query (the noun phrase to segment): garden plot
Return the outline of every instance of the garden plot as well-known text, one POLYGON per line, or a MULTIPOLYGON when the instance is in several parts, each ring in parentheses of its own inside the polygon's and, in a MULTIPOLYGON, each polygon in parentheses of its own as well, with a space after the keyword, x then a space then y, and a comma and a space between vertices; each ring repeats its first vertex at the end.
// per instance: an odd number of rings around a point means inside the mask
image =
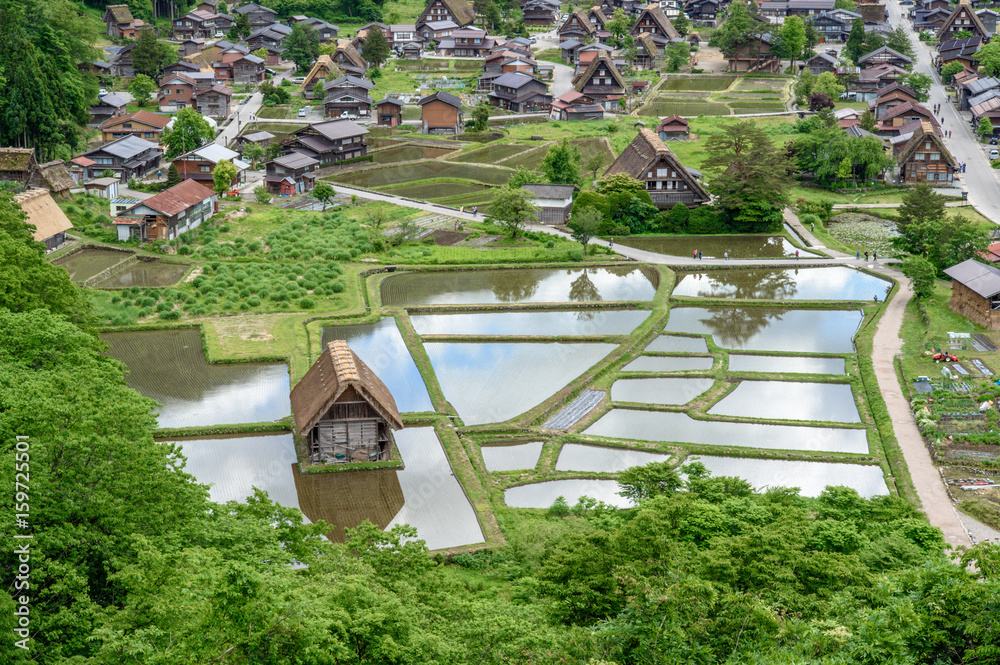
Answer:
POLYGON ((409 352, 393 317, 386 317, 373 324, 348 325, 324 327, 322 331, 322 344, 324 348, 334 340, 346 340, 351 348, 388 387, 400 412, 432 412, 434 408, 420 373, 409 352))
POLYGON ((689 76, 673 76, 669 75, 662 78, 662 84, 659 89, 666 91, 719 91, 727 89, 740 79, 736 77, 689 76))
POLYGON ((433 179, 399 185, 382 187, 378 190, 384 193, 407 198, 443 203, 459 197, 468 197, 473 194, 477 203, 486 203, 492 200, 492 187, 468 181, 448 181, 433 179))
POLYGON ((69 272, 70 278, 73 282, 83 282, 99 274, 132 256, 130 252, 108 249, 99 249, 85 248, 68 255, 54 263, 63 267, 69 272))
POLYGON ((522 414, 546 400, 618 347, 612 344, 568 343, 424 343, 425 348, 445 397, 467 426, 503 422, 522 414))
POLYGON ((797 269, 756 269, 718 270, 690 273, 681 273, 672 295, 677 296, 739 299, 800 300, 814 300, 833 301, 837 300, 870 301, 875 297, 883 301, 892 286, 891 282, 876 276, 850 267, 838 266, 832 267, 797 269))
POLYGON ((566 479, 549 481, 513 487, 504 492, 504 501, 508 506, 518 508, 549 508, 560 496, 571 506, 583 497, 589 497, 618 508, 626 508, 632 505, 631 501, 619 495, 621 488, 616 480, 579 479, 566 479))
POLYGON ((495 472, 526 470, 535 469, 543 447, 543 442, 529 442, 514 444, 493 444, 481 446, 480 451, 488 471, 495 472))
POLYGON ((559 471, 568 471, 604 473, 616 473, 635 466, 642 466, 656 462, 664 462, 670 459, 670 455, 666 454, 619 448, 612 448, 570 443, 563 446, 558 457, 555 468, 559 471))
POLYGON ((802 374, 822 374, 843 375, 845 371, 845 360, 841 358, 832 358, 788 356, 747 355, 741 354, 729 354, 729 372, 795 373, 802 374))
MULTIPOLYGON (((608 141, 605 137, 591 137, 587 138, 575 138, 569 139, 569 144, 578 148, 581 154, 581 164, 586 165, 594 155, 599 155, 602 159, 602 168, 610 165, 614 160, 615 156, 610 147, 608 141)), ((539 169, 551 144, 533 147, 526 146, 527 150, 504 160, 500 165, 511 168, 523 167, 532 170, 539 169)))
POLYGON ((158 423, 160 428, 197 427, 227 424, 269 422, 279 420, 291 414, 288 367, 283 363, 247 363, 207 364, 203 353, 201 335, 197 329, 170 329, 163 330, 102 333, 101 338, 109 344, 109 355, 123 362, 129 371, 125 378, 128 385, 143 395, 161 403, 158 413, 158 423))
POLYGON ((448 178, 469 180, 492 185, 504 185, 512 173, 509 169, 439 161, 426 161, 399 166, 369 169, 341 174, 330 178, 336 182, 369 188, 377 188, 437 178, 448 178))
POLYGON ((710 357, 655 356, 640 356, 622 368, 622 372, 645 372, 662 373, 688 371, 701 371, 710 370, 714 364, 714 358, 710 357))
POLYGON ((608 412, 582 433, 588 435, 615 438, 751 448, 854 453, 865 454, 869 452, 866 430, 831 427, 817 427, 763 424, 714 420, 695 420, 685 413, 626 409, 615 408, 608 412))
POLYGON ((558 303, 608 301, 647 301, 653 299, 659 274, 648 267, 622 267, 549 269, 545 268, 522 268, 487 270, 409 273, 393 275, 383 281, 380 288, 382 304, 388 306, 524 303, 558 303))
POLYGON ((854 353, 853 338, 865 316, 858 310, 801 310, 766 307, 715 307, 711 308, 693 307, 673 307, 670 312, 669 319, 665 329, 669 332, 712 335, 716 344, 725 349, 806 353, 854 353))
POLYGON ((611 388, 611 400, 617 402, 626 402, 669 405, 680 405, 688 403, 711 388, 714 382, 712 378, 642 378, 640 379, 624 379, 615 381, 611 388))
POLYGON ((401 145, 369 153, 372 158, 372 162, 378 164, 388 164, 428 159, 434 159, 445 156, 454 151, 455 148, 444 148, 416 145, 401 145))
POLYGON ((503 159, 511 157, 531 149, 534 146, 517 144, 492 143, 475 149, 459 153, 451 157, 450 161, 466 163, 494 164, 503 159))
POLYGON ((656 97, 650 104, 638 111, 638 115, 660 117, 674 114, 689 117, 704 115, 731 115, 732 113, 728 106, 722 103, 703 100, 656 97))
POLYGON ((862 248, 862 251, 873 251, 886 258, 899 256, 891 242, 900 235, 894 221, 880 218, 873 215, 862 213, 842 213, 833 216, 826 222, 825 227, 833 237, 839 241, 849 245, 862 248))
POLYGON ((431 314, 427 315, 411 315, 411 322, 419 335, 457 335, 461 336, 480 335, 521 336, 585 336, 628 335, 648 317, 649 312, 644 310, 578 310, 574 311, 545 311, 431 314))
POLYGON ((818 497, 827 486, 845 486, 855 490, 863 499, 889 494, 881 468, 873 465, 866 465, 835 463, 707 456, 690 457, 684 462, 699 461, 715 476, 733 476, 741 478, 750 483, 757 492, 773 487, 799 487, 801 496, 818 497))
POLYGON ((741 381, 738 386, 710 409, 709 414, 750 418, 840 422, 845 423, 861 423, 851 386, 846 384, 770 381, 741 381))

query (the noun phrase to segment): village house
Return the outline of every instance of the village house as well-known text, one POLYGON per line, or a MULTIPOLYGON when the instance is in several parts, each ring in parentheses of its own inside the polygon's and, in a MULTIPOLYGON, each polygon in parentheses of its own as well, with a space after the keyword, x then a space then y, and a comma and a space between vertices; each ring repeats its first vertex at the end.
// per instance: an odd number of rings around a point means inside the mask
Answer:
POLYGON ((74 181, 71 174, 63 161, 57 160, 40 164, 36 161, 33 148, 24 148, 9 147, 0 149, 0 181, 16 183, 26 187, 43 188, 58 196, 66 196, 74 185, 74 181))
POLYGON ((401 58, 407 60, 420 60, 423 56, 423 52, 424 50, 422 44, 418 42, 409 42, 400 46, 399 53, 401 58))
POLYGON ((859 14, 844 11, 852 15, 849 19, 835 12, 824 12, 812 15, 804 19, 811 21, 820 39, 820 43, 829 42, 843 42, 848 38, 854 18, 860 18, 859 14))
POLYGON ((159 81, 160 90, 157 95, 159 111, 164 112, 175 112, 181 109, 193 106, 193 98, 196 87, 195 80, 190 77, 195 72, 170 74, 159 81))
POLYGON ((101 177, 90 180, 84 184, 84 188, 87 193, 96 196, 110 200, 118 198, 120 182, 118 178, 112 177, 101 177))
POLYGON ((279 196, 288 196, 312 190, 315 184, 315 172, 319 166, 319 161, 301 153, 295 151, 268 161, 266 165, 265 185, 269 193, 279 196))
POLYGON ((868 3, 862 3, 857 5, 857 10, 861 15, 863 23, 866 24, 866 33, 868 30, 868 26, 884 24, 888 18, 888 11, 884 4, 870 2, 868 3))
POLYGON ((993 126, 993 135, 997 135, 1000 130, 1000 97, 992 97, 975 104, 971 104, 969 109, 971 114, 971 126, 974 132, 977 130, 983 118, 987 119, 993 126))
POLYGON ((319 38, 321 43, 329 43, 335 41, 338 37, 340 28, 336 25, 327 22, 318 18, 309 18, 303 17, 302 23, 312 28, 319 38))
POLYGON ((646 188, 652 199, 654 205, 661 209, 671 208, 678 202, 690 207, 694 207, 710 202, 710 197, 702 185, 688 169, 682 165, 665 143, 650 129, 640 128, 638 134, 605 172, 604 177, 624 173, 645 183, 646 188))
POLYGON ((339 71, 329 54, 321 54, 305 77, 301 86, 304 96, 311 99, 313 96, 313 90, 317 82, 323 82, 326 78, 335 68, 339 71))
POLYGON ((338 43, 337 48, 333 56, 333 61, 344 74, 348 74, 363 78, 368 69, 368 64, 357 49, 352 45, 350 40, 342 39, 338 43))
POLYGON ((895 106, 885 112, 880 119, 876 129, 879 134, 885 136, 897 135, 901 126, 914 121, 927 121, 939 131, 940 125, 929 109, 921 104, 912 102, 906 102, 895 106))
POLYGON ((242 152, 248 144, 254 144, 259 145, 264 148, 270 147, 276 137, 272 134, 266 131, 258 131, 252 133, 243 135, 236 138, 236 148, 240 151, 242 157, 242 152))
POLYGON ((89 158, 80 156, 71 159, 67 167, 74 184, 82 184, 94 177, 95 173, 92 168, 97 164, 89 158))
POLYGON ((221 84, 217 84, 210 88, 205 90, 198 91, 194 93, 194 104, 199 113, 205 116, 211 117, 222 118, 228 117, 230 113, 230 104, 233 93, 231 89, 221 84))
POLYGON ((560 40, 565 41, 572 39, 582 43, 594 37, 597 28, 591 21, 584 9, 579 9, 567 15, 568 16, 560 27, 557 34, 560 40))
POLYGON ((460 134, 463 124, 463 116, 461 100, 447 92, 436 92, 421 99, 418 103, 421 108, 421 132, 428 134, 460 134))
POLYGON ((214 67, 216 79, 221 82, 232 81, 238 84, 257 85, 265 80, 265 64, 263 59, 251 54, 249 55, 242 55, 228 62, 217 62, 214 67))
POLYGON ((248 37, 247 42, 248 47, 251 52, 255 51, 261 48, 265 48, 271 51, 283 52, 283 42, 291 32, 291 28, 278 23, 262 27, 258 29, 248 37))
POLYGON ((323 103, 327 117, 333 118, 342 116, 365 117, 370 116, 371 106, 374 100, 369 96, 374 87, 373 83, 362 78, 348 75, 326 82, 323 86, 324 94, 323 103))
POLYGON ((460 27, 454 21, 430 21, 420 26, 420 30, 418 36, 422 43, 434 45, 451 36, 460 27))
POLYGON ((714 27, 721 5, 720 0, 689 0, 684 7, 684 11, 690 20, 696 24, 708 27, 714 27))
POLYGON ((976 11, 976 15, 982 24, 985 31, 989 39, 996 33, 997 23, 1000 18, 1000 13, 997 12, 991 9, 982 9, 976 11))
POLYGON ((954 173, 958 170, 957 162, 945 146, 941 138, 928 121, 924 121, 898 156, 898 181, 907 184, 915 184, 927 182, 936 187, 952 182, 954 173))
POLYGON ((300 152, 319 161, 322 166, 332 165, 348 159, 363 157, 367 154, 367 148, 363 137, 368 134, 368 130, 348 119, 337 119, 311 124, 294 132, 284 144, 287 153, 293 151, 300 152))
POLYGON ((561 4, 556 0, 524 0, 521 5, 523 21, 526 26, 546 26, 554 23, 561 12, 561 4))
POLYGON ((392 49, 397 51, 405 44, 419 40, 415 24, 393 24, 388 26, 388 31, 385 36, 386 36, 392 49))
POLYGON ((788 0, 786 16, 808 16, 830 11, 834 9, 835 0, 788 0))
POLYGON ((969 259, 944 270, 945 274, 952 278, 952 295, 948 305, 953 311, 990 330, 1000 330, 1000 268, 982 263, 974 259, 969 259))
POLYGON ((652 3, 643 8, 631 29, 629 34, 636 37, 642 33, 648 33, 656 39, 659 43, 664 44, 676 39, 683 39, 657 3, 652 3))
POLYGON ((728 71, 735 72, 776 73, 781 70, 781 61, 772 51, 774 44, 774 37, 769 34, 759 37, 748 44, 741 46, 733 52, 724 54, 728 61, 728 71))
POLYGON ((464 0, 431 0, 415 21, 415 28, 420 37, 425 43, 435 39, 433 29, 428 28, 429 23, 449 21, 459 28, 470 25, 475 21, 475 13, 472 7, 464 0))
POLYGON ((94 171, 100 173, 109 170, 113 172, 119 181, 126 182, 132 178, 140 178, 148 173, 157 169, 159 165, 161 154, 157 143, 144 140, 134 136, 126 136, 85 152, 81 155, 95 162, 94 171))
POLYGON ((788 3, 784 0, 766 0, 760 3, 759 11, 761 15, 773 23, 780 23, 787 15, 788 3))
POLYGON ((252 28, 256 29, 270 25, 276 22, 276 11, 253 2, 241 6, 232 11, 236 14, 246 15, 252 28))
POLYGON ((885 64, 870 68, 848 72, 844 67, 838 68, 838 77, 845 86, 847 99, 858 101, 873 101, 877 96, 878 90, 890 84, 898 81, 907 74, 906 70, 892 65, 885 64))
POLYGON ((113 118, 106 121, 100 126, 103 142, 109 142, 127 136, 136 136, 149 141, 158 142, 170 118, 147 111, 142 110, 113 118))
POLYGON ((973 99, 977 99, 976 103, 980 103, 989 98, 978 99, 984 94, 992 91, 996 91, 1000 92, 1000 79, 993 77, 982 77, 972 79, 960 85, 956 85, 959 101, 959 110, 967 110, 971 108, 973 99))
POLYGON ((488 37, 485 30, 470 27, 460 29, 453 32, 450 38, 441 40, 437 48, 440 55, 452 57, 483 57, 494 47, 495 43, 493 39, 488 37))
POLYGON ((942 25, 937 34, 938 39, 942 42, 956 38, 956 33, 968 31, 974 36, 980 37, 984 42, 989 40, 990 35, 973 9, 968 0, 959 0, 959 4, 954 9, 942 25))
POLYGON ((44 244, 47 251, 54 251, 66 242, 66 232, 73 227, 71 222, 46 189, 30 189, 15 195, 14 200, 27 216, 26 223, 34 227, 32 232, 34 240, 44 244))
POLYGON ((953 62, 960 62, 965 68, 974 69, 978 68, 978 59, 975 54, 982 47, 982 38, 975 36, 969 38, 949 40, 938 44, 938 55, 936 63, 939 72, 945 66, 953 62))
POLYGON ((237 173, 230 185, 244 181, 245 171, 251 166, 240 159, 240 155, 235 151, 213 142, 178 156, 173 162, 181 178, 185 180, 189 179, 197 181, 214 190, 214 170, 216 165, 223 160, 229 160, 236 168, 237 173))
POLYGON ((916 93, 911 89, 899 83, 893 83, 878 90, 876 100, 869 103, 869 110, 876 120, 880 120, 896 107, 906 103, 918 104, 916 93))
POLYGON ((585 121, 603 119, 604 109, 591 98, 575 90, 570 90, 556 98, 551 105, 549 117, 554 120, 568 121, 575 120, 585 121))
POLYGON ((92 126, 99 126, 110 119, 122 116, 127 113, 127 107, 128 100, 114 93, 109 93, 100 98, 95 106, 91 107, 90 111, 91 119, 89 124, 92 126))
POLYGON ((187 231, 195 229, 217 212, 217 196, 213 190, 193 180, 185 180, 163 192, 129 207, 115 218, 112 223, 117 229, 119 241, 137 240, 142 242, 156 240, 172 240, 187 231))
POLYGON ((562 60, 568 64, 575 64, 577 57, 577 51, 585 45, 576 39, 572 38, 568 38, 560 43, 558 47, 560 50, 562 60))
POLYGON ((655 69, 657 61, 660 55, 660 50, 656 45, 651 35, 644 32, 635 37, 634 41, 635 47, 635 58, 632 66, 637 70, 642 70, 655 69))
POLYGON ((537 221, 542 224, 564 224, 569 220, 573 204, 573 195, 580 189, 574 185, 552 184, 538 184, 528 183, 520 187, 531 194, 531 202, 534 207, 537 221))
POLYGON ((161 80, 166 77, 171 75, 180 73, 185 74, 197 73, 202 71, 199 65, 187 60, 181 60, 161 68, 161 80))
POLYGON ((597 55, 584 72, 574 77, 573 82, 575 90, 591 98, 606 110, 611 111, 617 109, 620 101, 625 94, 626 86, 625 82, 617 68, 607 54, 599 51, 597 55))
POLYGON ((612 34, 607 30, 607 26, 610 21, 609 15, 606 15, 600 6, 592 6, 586 10, 585 14, 590 23, 595 27, 594 37, 601 42, 612 34))
POLYGON ((687 141, 690 134, 690 128, 687 120, 677 115, 671 115, 661 119, 656 128, 657 135, 661 141, 687 141))
POLYGON ((106 23, 106 34, 110 37, 120 39, 134 40, 140 30, 148 27, 141 19, 134 19, 129 7, 127 4, 107 6, 102 20, 106 23))
POLYGON ((391 392, 368 366, 352 351, 345 340, 331 341, 300 382, 293 388, 290 399, 295 423, 295 432, 310 462, 317 464, 342 464, 391 460, 394 441, 392 431, 404 427, 391 392))
POLYGON ((836 74, 839 62, 836 52, 831 50, 818 53, 806 61, 805 65, 811 74, 815 76, 828 72, 836 74))
POLYGON ((172 23, 173 39, 177 41, 196 38, 208 39, 216 36, 216 32, 225 32, 216 23, 217 15, 213 12, 208 12, 201 10, 195 10, 183 16, 174 19, 172 23))
POLYGON ((402 114, 403 102, 395 98, 387 97, 376 104, 376 112, 377 124, 383 126, 396 127, 402 124, 402 114))
POLYGON ((914 14, 913 21, 914 29, 918 32, 929 32, 936 35, 951 15, 950 9, 938 8, 933 9, 917 10, 914 14))
POLYGON ((906 69, 912 67, 912 59, 886 46, 883 46, 858 58, 857 64, 862 67, 867 67, 880 64, 887 64, 906 69))
POLYGON ((492 90, 488 95, 488 100, 490 105, 517 113, 525 113, 537 111, 548 111, 553 98, 548 93, 546 84, 531 76, 520 72, 502 74, 492 82, 492 90))

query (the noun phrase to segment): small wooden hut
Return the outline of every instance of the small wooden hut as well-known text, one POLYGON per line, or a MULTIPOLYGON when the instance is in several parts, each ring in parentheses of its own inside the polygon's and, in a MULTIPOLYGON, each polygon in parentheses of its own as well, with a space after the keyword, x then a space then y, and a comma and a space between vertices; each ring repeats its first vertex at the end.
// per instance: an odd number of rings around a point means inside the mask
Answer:
POLYGON ((977 261, 973 259, 969 259, 945 270, 945 274, 952 278, 952 294, 949 305, 952 310, 978 324, 992 330, 1000 330, 1000 269, 977 261))
POLYGON ((348 346, 345 340, 336 340, 329 343, 319 358, 291 392, 291 402, 297 434, 304 439, 308 459, 315 464, 343 464, 359 462, 388 461, 391 456, 393 441, 392 430, 404 428, 393 397, 387 387, 375 374, 348 346))

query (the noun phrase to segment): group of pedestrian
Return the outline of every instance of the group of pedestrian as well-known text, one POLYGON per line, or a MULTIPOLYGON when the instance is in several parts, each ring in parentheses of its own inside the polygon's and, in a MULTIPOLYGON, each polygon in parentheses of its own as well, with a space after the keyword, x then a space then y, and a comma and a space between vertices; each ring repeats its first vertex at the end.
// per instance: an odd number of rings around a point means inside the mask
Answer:
MULTIPOLYGON (((873 250, 872 252, 866 251, 864 253, 865 262, 869 262, 869 254, 871 254, 871 260, 877 263, 877 252, 873 250)), ((857 250, 856 258, 860 259, 861 249, 857 250)))
POLYGON ((933 106, 933 113, 936 115, 940 112, 941 104, 939 103, 934 105, 933 106))
POLYGON ((702 251, 698 249, 694 249, 693 252, 693 259, 696 260, 701 260, 702 258, 702 251))

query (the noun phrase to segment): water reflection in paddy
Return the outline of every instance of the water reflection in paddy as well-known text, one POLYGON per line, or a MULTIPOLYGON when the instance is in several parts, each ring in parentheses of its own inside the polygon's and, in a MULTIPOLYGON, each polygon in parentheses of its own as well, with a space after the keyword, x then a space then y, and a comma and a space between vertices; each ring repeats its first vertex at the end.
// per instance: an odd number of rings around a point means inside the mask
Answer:
POLYGON ((812 353, 853 353, 852 339, 863 319, 863 314, 858 310, 800 310, 771 307, 673 307, 670 312, 666 331, 713 335, 716 344, 723 348, 768 351, 812 353))
POLYGON ((95 285, 99 288, 123 288, 132 286, 145 287, 163 287, 172 285, 178 282, 191 265, 169 263, 157 260, 151 261, 141 261, 95 285))
POLYGON ((75 282, 81 282, 95 276, 129 257, 131 253, 114 250, 93 249, 87 248, 73 253, 55 263, 69 271, 71 280, 75 282))
MULTIPOLYGON (((794 257, 796 249, 784 236, 766 235, 739 235, 737 236, 641 236, 616 238, 616 242, 626 246, 656 253, 674 256, 691 257, 695 250, 700 250, 704 258, 722 258, 727 251, 732 259, 794 257)), ((800 249, 800 256, 815 258, 816 254, 800 249)))
POLYGON ((866 430, 829 427, 816 427, 696 420, 684 413, 647 411, 627 409, 612 409, 582 433, 591 435, 642 440, 756 448, 823 451, 832 452, 869 453, 866 430))
POLYGON ((622 490, 617 481, 611 480, 581 479, 566 479, 549 481, 513 487, 505 491, 504 500, 508 506, 522 508, 549 508, 560 495, 572 506, 583 496, 587 496, 619 508, 624 508, 632 505, 630 501, 617 494, 622 490))
POLYGON ((705 339, 701 337, 687 337, 671 335, 658 335, 644 350, 648 352, 679 353, 708 353, 708 348, 705 339))
POLYGON ((614 350, 617 345, 592 343, 425 343, 425 348, 446 399, 450 402, 466 425, 502 422, 528 411, 545 400, 614 350))
POLYGON ((325 327, 322 334, 323 346, 336 339, 346 340, 351 348, 389 388, 400 412, 421 412, 434 410, 422 378, 409 352, 393 317, 386 317, 376 323, 325 327))
MULTIPOLYGON (((761 491, 768 487, 799 487, 802 496, 816 497, 828 486, 845 486, 854 489, 864 498, 889 494, 880 466, 836 463, 705 456, 697 457, 714 476, 735 476, 747 480, 756 490, 761 491)), ((694 457, 684 461, 696 461, 694 457)))
POLYGON ((560 471, 599 472, 615 473, 636 466, 641 466, 655 462, 663 462, 671 457, 667 454, 641 451, 627 449, 603 447, 569 443, 562 447, 555 468, 560 471))
POLYGON ((612 401, 670 405, 686 404, 712 387, 714 380, 710 378, 642 378, 640 379, 624 379, 615 381, 611 388, 611 397, 612 401))
POLYGON ((739 385, 709 410, 710 414, 766 419, 783 419, 858 423, 860 419, 850 384, 768 381, 741 381, 739 385))
POLYGON ((673 372, 711 369, 714 363, 714 359, 710 357, 653 356, 640 356, 622 368, 623 372, 673 372))
POLYGON ((487 470, 493 472, 524 470, 533 469, 537 464, 543 445, 541 441, 516 444, 493 444, 481 446, 480 450, 487 470))
POLYGON ((733 372, 799 373, 804 374, 830 374, 843 375, 845 371, 845 360, 841 358, 808 357, 796 356, 778 356, 729 354, 729 370, 733 372))
POLYGON ((109 343, 108 354, 124 362, 130 372, 125 377, 128 385, 142 394, 161 403, 158 418, 159 427, 164 428, 275 421, 288 416, 291 412, 288 368, 284 363, 248 363, 208 364, 204 356, 201 336, 198 330, 189 329, 102 333, 100 337, 109 343))
POLYGON ((871 301, 875 297, 883 300, 891 286, 888 281, 861 271, 845 266, 796 269, 758 269, 716 270, 698 273, 681 273, 673 292, 675 296, 728 298, 739 299, 842 300, 871 301))
POLYGON ((628 335, 648 317, 650 311, 642 310, 577 310, 556 312, 552 311, 469 313, 411 315, 411 322, 419 335, 462 335, 547 336, 628 335))
POLYGON ((411 273, 393 275, 381 283, 381 298, 384 305, 392 306, 545 302, 640 301, 652 300, 658 282, 658 274, 650 267, 615 266, 598 268, 544 269, 528 268, 464 271, 411 273))

